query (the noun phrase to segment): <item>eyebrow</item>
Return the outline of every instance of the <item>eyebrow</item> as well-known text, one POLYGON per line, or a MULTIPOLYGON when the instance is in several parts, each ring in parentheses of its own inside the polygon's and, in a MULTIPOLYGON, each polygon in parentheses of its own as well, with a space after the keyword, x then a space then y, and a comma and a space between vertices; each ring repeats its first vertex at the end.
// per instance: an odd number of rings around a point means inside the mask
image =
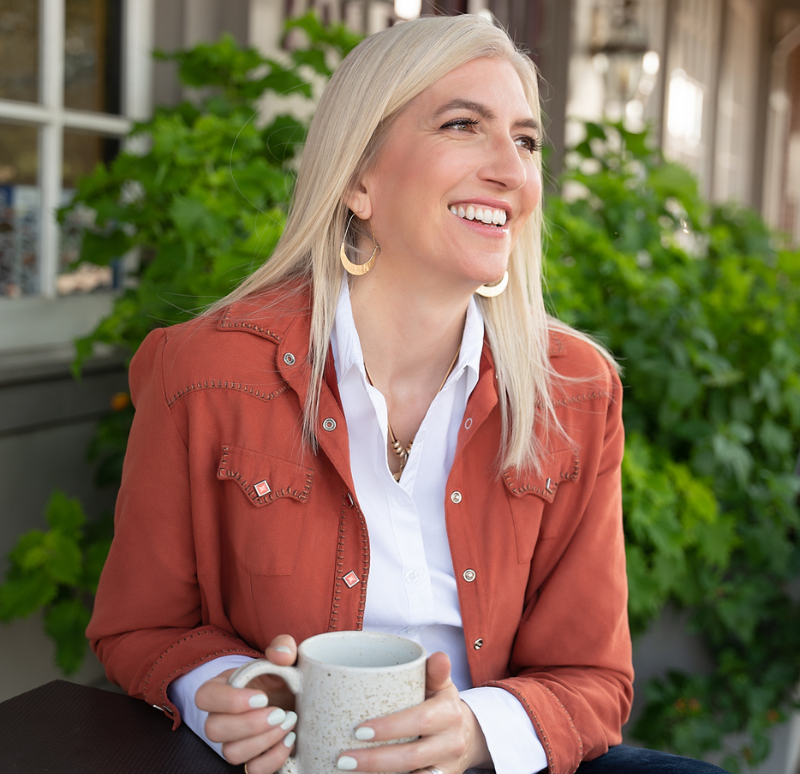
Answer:
MULTIPOLYGON (((489 108, 481 103, 470 100, 456 98, 443 105, 436 110, 434 117, 438 117, 445 113, 456 110, 465 110, 476 113, 486 120, 492 120, 497 117, 489 108)), ((517 120, 513 125, 529 128, 537 132, 541 129, 539 125, 532 117, 517 120)))

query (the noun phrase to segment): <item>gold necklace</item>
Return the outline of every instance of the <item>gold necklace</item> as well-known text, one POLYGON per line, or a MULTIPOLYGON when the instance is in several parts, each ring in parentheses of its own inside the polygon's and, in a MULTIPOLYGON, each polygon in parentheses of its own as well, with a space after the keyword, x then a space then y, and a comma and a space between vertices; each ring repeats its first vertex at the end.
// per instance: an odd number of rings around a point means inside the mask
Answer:
MULTIPOLYGON (((387 425, 391 447, 400 461, 400 467, 398 471, 392 474, 394 479, 399 482, 408 459, 412 447, 414 442, 414 438, 405 447, 400 443, 396 437, 389 422, 387 416, 387 425)), ((442 382, 436 393, 442 390, 457 361, 460 351, 460 345, 453 358, 442 382)), ((371 385, 375 385, 370 375, 365 363, 364 362, 365 373, 371 385)))

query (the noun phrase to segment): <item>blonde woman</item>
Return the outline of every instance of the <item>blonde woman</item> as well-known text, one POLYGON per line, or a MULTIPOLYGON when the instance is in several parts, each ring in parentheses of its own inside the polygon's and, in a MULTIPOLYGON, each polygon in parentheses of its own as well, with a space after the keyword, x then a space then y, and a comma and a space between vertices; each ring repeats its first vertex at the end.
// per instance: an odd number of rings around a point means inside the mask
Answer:
POLYGON ((633 696, 619 480, 623 443, 620 383, 609 357, 545 314, 541 286, 541 125, 534 67, 499 29, 477 17, 463 16, 408 22, 366 39, 343 63, 326 89, 309 134, 285 233, 272 258, 232 295, 192 323, 151 333, 131 363, 131 390, 137 408, 117 506, 116 531, 88 634, 111 679, 193 729, 233 764, 245 763, 248 774, 273 774, 294 747, 296 715, 271 687, 234 689, 225 682, 232 669, 255 657, 293 664, 297 643, 324 630, 363 628, 397 633, 420 641, 428 649, 427 700, 417 708, 361 723, 353 738, 383 741, 419 736, 414 742, 340 752, 340 770, 459 773, 476 766, 510 774, 586 772, 710 771, 715 767, 619 745, 633 696))

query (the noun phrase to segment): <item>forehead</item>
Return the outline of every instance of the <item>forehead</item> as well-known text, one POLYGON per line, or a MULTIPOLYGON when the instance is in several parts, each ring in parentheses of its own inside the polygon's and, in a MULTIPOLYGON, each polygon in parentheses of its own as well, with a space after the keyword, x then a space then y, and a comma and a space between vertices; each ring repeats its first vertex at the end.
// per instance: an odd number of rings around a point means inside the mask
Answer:
POLYGON ((460 66, 440 78, 408 104, 407 111, 419 114, 438 110, 443 105, 455 99, 460 99, 477 102, 489 108, 496 116, 509 115, 514 119, 522 119, 531 117, 531 111, 519 75, 509 60, 493 58, 479 58, 460 66))

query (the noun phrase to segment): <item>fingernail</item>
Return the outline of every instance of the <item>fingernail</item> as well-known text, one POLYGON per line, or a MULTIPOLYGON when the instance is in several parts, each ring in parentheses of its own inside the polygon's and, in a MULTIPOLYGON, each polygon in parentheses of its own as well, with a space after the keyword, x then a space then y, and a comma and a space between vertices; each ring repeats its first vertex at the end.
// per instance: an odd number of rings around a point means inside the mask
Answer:
POLYGON ((290 710, 286 715, 286 719, 281 725, 282 730, 287 730, 293 727, 297 721, 298 717, 296 713, 290 710))
POLYGON ((287 734, 283 741, 284 745, 288 748, 290 748, 294 745, 296 738, 295 732, 291 732, 287 734))
POLYGON ((364 741, 370 740, 375 737, 375 732, 373 728, 369 727, 360 727, 356 729, 355 734, 356 739, 364 741))
POLYGON ((280 724, 285 720, 286 714, 284 710, 279 708, 275 708, 270 714, 267 719, 270 726, 274 726, 280 724))
POLYGON ((355 770, 357 766, 357 762, 355 758, 348 756, 344 755, 339 757, 336 764, 338 769, 343 770, 350 771, 355 770))
POLYGON ((291 654, 292 652, 290 648, 286 646, 277 646, 273 648, 274 651, 284 653, 291 654))
POLYGON ((268 706, 268 696, 264 693, 259 693, 251 696, 248 702, 251 708, 263 708, 268 706))

